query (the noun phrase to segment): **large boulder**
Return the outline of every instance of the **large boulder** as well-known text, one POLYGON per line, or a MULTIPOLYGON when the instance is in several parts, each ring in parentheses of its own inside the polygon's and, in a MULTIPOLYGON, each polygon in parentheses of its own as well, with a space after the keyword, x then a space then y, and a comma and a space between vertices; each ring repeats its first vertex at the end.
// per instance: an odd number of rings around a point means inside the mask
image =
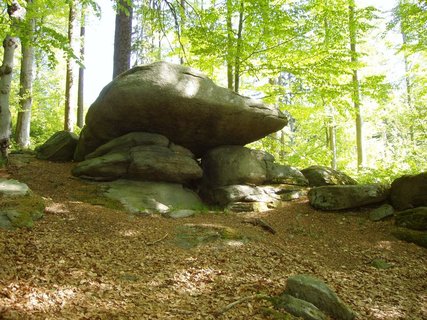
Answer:
POLYGON ((386 200, 389 194, 389 189, 382 185, 376 184, 367 184, 365 185, 345 185, 323 186, 311 189, 308 194, 309 202, 314 208, 322 210, 339 210, 355 208, 377 203, 380 203, 386 200))
POLYGON ((309 182, 309 185, 312 187, 330 185, 356 185, 357 181, 342 172, 333 169, 328 167, 324 166, 315 165, 301 170, 302 173, 309 182))
POLYGON ((108 197, 120 201, 129 212, 136 213, 161 213, 166 214, 178 210, 200 210, 204 209, 204 205, 197 194, 179 184, 158 182, 149 182, 122 180, 118 180, 113 182, 108 183, 105 194, 108 197))
POLYGON ((404 210, 417 207, 427 206, 427 172, 424 172, 417 175, 406 175, 396 179, 392 182, 391 186, 390 199, 393 206, 396 210, 404 210))
POLYGON ((70 132, 64 131, 59 131, 52 135, 43 145, 39 146, 36 150, 37 158, 42 160, 46 160, 62 162, 65 161, 72 161, 79 137, 75 134, 70 132))
POLYGON ((194 158, 194 155, 188 150, 172 143, 165 137, 161 135, 141 132, 133 132, 112 140, 96 149, 94 152, 86 156, 86 160, 79 163, 72 171, 73 175, 80 177, 96 180, 113 180, 122 178, 126 178, 135 180, 156 181, 160 181, 178 183, 186 183, 202 177, 202 170, 194 158))
POLYGON ((201 72, 188 67, 161 62, 157 62, 149 65, 135 67, 117 77, 103 89, 98 98, 89 109, 86 118, 86 125, 83 129, 75 155, 75 159, 80 161, 99 146, 113 139, 133 131, 143 131, 162 134, 190 150, 198 157, 202 156, 206 151, 221 145, 243 145, 261 138, 284 127, 287 123, 287 118, 278 110, 269 108, 260 102, 237 94, 228 89, 217 86, 201 72))
POLYGON ((204 173, 204 183, 213 187, 248 184, 253 185, 260 185, 270 183, 300 185, 304 186, 309 184, 302 174, 295 168, 274 163, 274 157, 269 153, 240 146, 222 146, 210 150, 202 159, 202 165, 204 173))

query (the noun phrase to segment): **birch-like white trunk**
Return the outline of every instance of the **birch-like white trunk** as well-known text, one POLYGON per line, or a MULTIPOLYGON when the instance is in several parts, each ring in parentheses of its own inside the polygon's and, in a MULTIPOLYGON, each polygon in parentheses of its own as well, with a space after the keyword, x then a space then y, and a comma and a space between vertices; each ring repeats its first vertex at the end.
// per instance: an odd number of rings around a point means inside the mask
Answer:
POLYGON ((32 89, 33 81, 34 59, 34 48, 29 45, 22 45, 21 73, 20 74, 20 89, 19 93, 20 101, 20 111, 18 112, 15 139, 19 146, 24 149, 29 148, 30 144, 31 109, 32 107, 32 89))
POLYGON ((3 56, 3 63, 0 69, 0 153, 1 151, 0 159, 0 163, 4 163, 7 159, 7 152, 10 140, 11 132, 11 116, 9 102, 10 93, 14 60, 14 53, 17 47, 18 47, 19 39, 15 37, 7 36, 6 37, 3 42, 4 53, 3 56))

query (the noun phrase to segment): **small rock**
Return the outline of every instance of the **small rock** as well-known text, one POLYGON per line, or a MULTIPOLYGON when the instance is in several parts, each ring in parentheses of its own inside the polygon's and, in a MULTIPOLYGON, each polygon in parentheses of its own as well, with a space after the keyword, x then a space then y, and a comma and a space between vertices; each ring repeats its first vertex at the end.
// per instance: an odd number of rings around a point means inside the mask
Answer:
POLYGON ((382 259, 375 259, 371 261, 371 265, 375 268, 378 269, 388 269, 393 267, 393 265, 392 265, 386 261, 382 259))
POLYGON ((343 303, 333 290, 332 290, 322 281, 309 275, 296 275, 288 278, 286 289, 284 293, 311 303, 321 310, 337 320, 353 320, 357 315, 347 306, 343 303))
POLYGON ((369 213, 369 219, 372 221, 380 221, 390 216, 393 216, 394 212, 394 208, 389 204, 385 204, 373 210, 369 213))
POLYGON ((16 180, 8 179, 4 179, 0 178, 0 196, 24 196, 29 194, 30 193, 30 189, 27 185, 16 180))
POLYGON ((284 309, 289 313, 297 317, 301 317, 305 320, 326 320, 327 316, 315 306, 308 302, 294 297, 287 294, 283 294, 274 299, 273 303, 276 308, 284 309))
POLYGON ((181 218, 190 217, 195 215, 196 211, 194 210, 183 209, 181 210, 175 210, 171 212, 167 213, 167 215, 168 217, 176 219, 181 218))

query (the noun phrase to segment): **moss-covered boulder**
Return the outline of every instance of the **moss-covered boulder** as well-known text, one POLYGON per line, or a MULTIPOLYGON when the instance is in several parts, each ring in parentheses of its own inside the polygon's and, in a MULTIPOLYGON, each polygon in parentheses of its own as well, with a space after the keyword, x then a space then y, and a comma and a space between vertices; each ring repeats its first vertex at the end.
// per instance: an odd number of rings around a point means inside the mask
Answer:
POLYGON ((427 248, 427 231, 421 231, 413 230, 406 228, 396 228, 392 233, 395 237, 401 240, 409 242, 414 243, 425 248, 427 248))
POLYGON ((288 278, 286 289, 284 293, 292 296, 298 299, 304 300, 316 306, 317 308, 336 319, 345 320, 352 320, 356 318, 356 314, 345 304, 341 300, 334 291, 330 288, 321 280, 308 275, 296 275, 288 278))
POLYGON ((390 199, 391 203, 396 210, 404 210, 418 207, 427 206, 427 172, 425 172, 415 175, 406 175, 398 178, 392 182, 391 187, 390 199))
POLYGON ((24 196, 14 196, 10 197, 0 196, 0 228, 7 229, 12 229, 24 227, 30 228, 33 227, 35 221, 43 217, 45 205, 42 198, 34 194, 29 194, 24 196))
POLYGON ((397 213, 395 217, 397 227, 402 227, 412 229, 414 230, 427 231, 427 207, 417 207, 419 208, 410 209, 397 213))
POLYGON ((73 158, 74 154, 77 144, 79 137, 75 134, 70 132, 64 131, 59 131, 54 134, 42 145, 36 149, 38 159, 62 162, 71 161, 73 158))

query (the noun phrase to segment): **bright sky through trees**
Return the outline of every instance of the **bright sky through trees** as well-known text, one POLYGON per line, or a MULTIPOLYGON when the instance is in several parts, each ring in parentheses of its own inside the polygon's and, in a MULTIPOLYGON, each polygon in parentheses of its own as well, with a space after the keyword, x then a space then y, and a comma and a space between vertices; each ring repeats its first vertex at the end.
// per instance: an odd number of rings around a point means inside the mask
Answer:
MULTIPOLYGON (((115 15, 112 6, 112 0, 99 0, 96 2, 100 5, 102 12, 101 20, 92 16, 89 21, 86 36, 86 60, 85 64, 86 68, 85 97, 86 106, 89 106, 97 97, 102 88, 111 81, 112 73, 113 45, 114 39, 113 40, 115 15)), ((357 0, 358 6, 374 6, 383 11, 390 11, 396 4, 396 0, 383 0, 379 1, 371 0, 357 0)))

